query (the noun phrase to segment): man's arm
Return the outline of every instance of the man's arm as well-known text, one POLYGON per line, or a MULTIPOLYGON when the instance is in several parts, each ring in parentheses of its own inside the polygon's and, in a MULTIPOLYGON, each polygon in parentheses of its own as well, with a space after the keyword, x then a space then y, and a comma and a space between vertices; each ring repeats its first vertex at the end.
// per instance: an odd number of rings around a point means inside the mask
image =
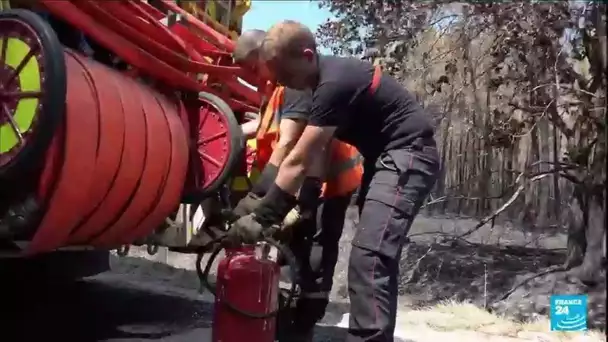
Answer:
POLYGON ((281 165, 275 183, 279 187, 284 191, 294 196, 299 189, 306 175, 310 173, 315 160, 325 160, 322 158, 314 158, 319 155, 319 151, 323 151, 333 136, 337 127, 319 127, 308 125, 305 129, 294 148, 281 165))
POLYGON ((255 137, 256 134, 260 123, 260 119, 259 117, 254 120, 252 120, 242 124, 241 127, 243 134, 247 140, 255 137))
POLYGON ((279 169, 277 178, 252 214, 256 222, 265 225, 279 224, 298 203, 296 195, 311 167, 312 163, 318 155, 327 146, 337 127, 341 125, 347 119, 344 110, 349 101, 352 90, 337 84, 329 84, 325 83, 317 88, 312 100, 312 106, 308 123, 301 136, 293 149, 284 160, 279 169))
POLYGON ((279 167, 289 153, 293 148, 306 126, 306 123, 310 114, 312 99, 310 93, 285 88, 283 103, 277 110, 276 116, 279 121, 279 139, 273 148, 268 164, 265 167, 258 181, 253 187, 251 192, 259 196, 264 196, 275 182, 279 167))
POLYGON ((310 114, 312 103, 312 97, 310 92, 285 88, 284 93, 284 99, 281 107, 278 112, 280 137, 278 142, 274 149, 269 162, 278 167, 284 160, 296 144, 306 126, 310 114))
POLYGON ((323 84, 315 92, 309 120, 307 125, 295 146, 281 165, 275 184, 284 191, 292 195, 296 194, 306 174, 309 172, 313 162, 320 151, 324 151, 334 134, 337 128, 346 118, 344 111, 345 106, 348 102, 350 97, 349 91, 345 87, 341 87, 337 84, 323 84))
POLYGON ((280 166, 290 152, 295 146, 299 138, 303 132, 306 126, 306 121, 286 118, 281 118, 279 125, 279 129, 280 135, 279 140, 274 148, 269 161, 272 164, 276 166, 280 166))

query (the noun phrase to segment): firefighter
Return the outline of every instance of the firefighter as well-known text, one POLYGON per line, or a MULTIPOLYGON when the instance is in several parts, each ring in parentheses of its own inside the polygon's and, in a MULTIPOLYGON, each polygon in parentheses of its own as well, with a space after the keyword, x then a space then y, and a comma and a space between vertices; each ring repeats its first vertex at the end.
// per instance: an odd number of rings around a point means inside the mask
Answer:
MULTIPOLYGON (((332 141, 327 152, 327 161, 324 153, 317 152, 315 162, 299 192, 299 202, 302 220, 293 227, 294 233, 290 242, 290 247, 301 264, 301 291, 294 311, 290 328, 286 335, 281 335, 281 340, 293 342, 302 341, 311 341, 314 326, 324 315, 332 285, 333 275, 339 252, 339 241, 352 194, 359 186, 363 170, 358 153, 354 147, 338 141, 332 141), (321 185, 321 177, 326 178, 325 182, 321 185)), ((255 209, 260 199, 274 182, 279 167, 297 141, 306 125, 312 100, 310 91, 300 91, 278 86, 271 97, 259 120, 247 123, 242 126, 245 135, 251 137, 254 129, 257 140, 257 155, 256 166, 263 169, 260 179, 254 186, 250 195, 243 199, 234 210, 239 215, 246 215, 255 209)), ((254 70, 258 68, 258 50, 265 36, 265 31, 252 30, 243 33, 237 42, 234 54, 235 62, 254 70)), ((264 70, 255 70, 264 74, 264 70)))
POLYGON ((314 36, 306 26, 294 21, 284 21, 273 26, 268 32, 260 50, 262 64, 278 83, 297 89, 310 89, 312 93, 312 107, 306 127, 298 141, 281 165, 275 181, 253 212, 234 223, 230 233, 244 241, 254 241, 262 235, 269 234, 297 202, 295 195, 318 149, 334 137, 354 145, 363 155, 365 172, 359 197, 360 217, 353 240, 348 269, 348 284, 350 300, 350 314, 349 329, 346 342, 367 341, 384 342, 393 341, 397 307, 399 259, 409 229, 423 202, 438 178, 440 165, 431 118, 400 83, 371 64, 355 58, 319 55, 317 51, 314 36))

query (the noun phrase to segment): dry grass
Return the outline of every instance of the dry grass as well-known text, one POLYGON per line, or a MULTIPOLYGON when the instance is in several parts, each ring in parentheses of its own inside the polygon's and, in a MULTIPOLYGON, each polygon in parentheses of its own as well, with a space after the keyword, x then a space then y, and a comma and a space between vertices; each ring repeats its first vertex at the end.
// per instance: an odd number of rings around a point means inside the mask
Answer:
MULTIPOLYGON (((550 332, 548 319, 540 316, 536 321, 525 323, 519 323, 504 317, 497 316, 469 303, 460 303, 449 301, 437 305, 433 307, 410 311, 399 319, 399 327, 415 333, 418 329, 435 331, 434 338, 450 338, 449 342, 464 341, 468 342, 477 341, 531 341, 554 342, 606 342, 605 333, 597 331, 579 332, 550 332)), ((427 332, 424 336, 431 338, 432 333, 427 332)), ((412 340, 427 340, 421 336, 412 340)))

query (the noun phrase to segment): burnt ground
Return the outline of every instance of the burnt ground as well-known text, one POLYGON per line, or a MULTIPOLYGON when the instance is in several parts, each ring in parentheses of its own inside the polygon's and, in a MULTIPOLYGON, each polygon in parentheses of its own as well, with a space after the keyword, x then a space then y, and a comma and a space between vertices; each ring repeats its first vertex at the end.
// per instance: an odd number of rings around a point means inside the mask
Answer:
MULTIPOLYGON (((410 232, 411 242, 404 249, 401 260, 400 291, 400 312, 427 307, 445 301, 470 302, 489 311, 524 321, 533 320, 540 316, 548 316, 549 298, 551 294, 589 294, 589 328, 605 328, 605 307, 606 291, 605 274, 602 283, 592 288, 570 279, 556 267, 564 263, 566 236, 558 231, 541 231, 526 233, 511 224, 487 226, 454 243, 445 243, 445 237, 462 234, 478 223, 473 219, 441 217, 420 217, 416 220, 410 232)), ((172 253, 146 256, 145 252, 134 250, 134 258, 114 259, 114 273, 135 276, 140 283, 160 285, 165 288, 199 289, 199 283, 194 273, 194 256, 172 253), (158 262, 141 264, 141 256, 158 262)), ((343 319, 348 310, 347 286, 346 277, 350 244, 357 219, 357 214, 354 209, 349 212, 340 246, 340 255, 334 278, 332 302, 324 321, 329 329, 343 319)))
MULTIPOLYGON (((466 301, 493 312, 523 321, 534 319, 540 315, 549 316, 549 297, 554 294, 589 294, 589 327, 605 329, 606 315, 606 278, 604 273, 599 284, 588 286, 569 278, 566 272, 559 270, 565 259, 566 235, 556 230, 527 232, 509 223, 492 227, 487 225, 465 238, 447 242, 446 238, 462 234, 476 225, 477 220, 465 218, 431 217, 418 217, 410 232, 411 242, 404 248, 400 263, 400 303, 402 307, 418 308, 431 306, 443 301, 466 301)), ((346 274, 347 256, 358 214, 353 210, 349 213, 341 245, 341 255, 335 278, 334 301, 347 301, 346 274)))
POLYGON ((413 305, 431 305, 443 300, 469 301, 480 306, 499 300, 506 293, 510 290, 517 275, 540 270, 550 267, 562 261, 564 257, 563 253, 522 248, 503 248, 492 246, 459 244, 449 245, 434 244, 430 245, 414 242, 405 248, 401 264, 403 270, 400 277, 400 294, 410 296, 413 305))

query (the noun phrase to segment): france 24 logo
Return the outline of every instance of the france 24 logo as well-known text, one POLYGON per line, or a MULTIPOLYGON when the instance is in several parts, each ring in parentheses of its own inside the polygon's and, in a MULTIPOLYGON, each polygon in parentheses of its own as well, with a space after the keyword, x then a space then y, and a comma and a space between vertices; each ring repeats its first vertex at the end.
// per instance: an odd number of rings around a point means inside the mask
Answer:
POLYGON ((551 331, 587 331, 587 295, 552 295, 550 298, 550 325, 551 331))

